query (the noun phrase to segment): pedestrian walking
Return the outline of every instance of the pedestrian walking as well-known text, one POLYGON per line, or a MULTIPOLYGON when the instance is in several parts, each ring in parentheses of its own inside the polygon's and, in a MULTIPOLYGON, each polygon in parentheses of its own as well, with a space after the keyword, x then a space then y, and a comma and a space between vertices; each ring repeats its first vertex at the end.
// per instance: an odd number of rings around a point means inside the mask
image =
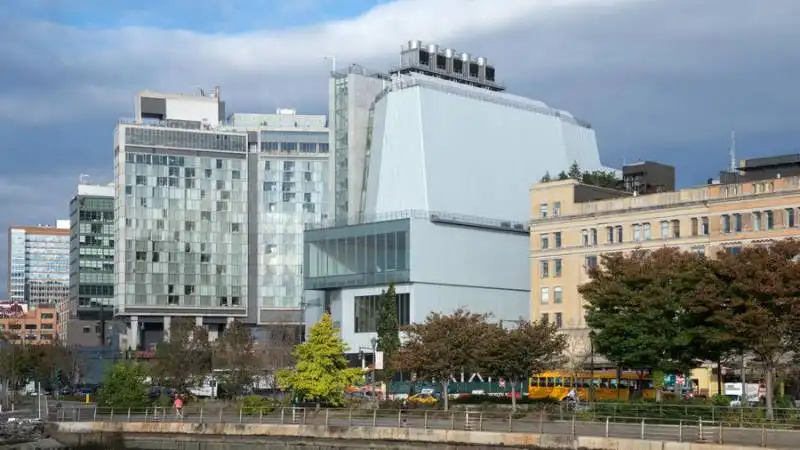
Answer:
POLYGON ((179 394, 175 396, 174 405, 176 412, 176 418, 181 419, 183 419, 183 415, 182 408, 183 410, 184 401, 181 395, 179 394))

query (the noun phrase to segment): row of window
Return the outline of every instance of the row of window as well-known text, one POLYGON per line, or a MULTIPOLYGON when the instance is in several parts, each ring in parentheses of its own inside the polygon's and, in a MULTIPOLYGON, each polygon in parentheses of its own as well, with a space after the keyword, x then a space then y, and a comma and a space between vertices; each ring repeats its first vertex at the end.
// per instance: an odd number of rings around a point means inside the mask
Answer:
MULTIPOLYGON (((539 207, 539 217, 543 219, 549 217, 550 209, 548 203, 541 203, 539 207)), ((561 202, 554 202, 552 206, 552 217, 556 217, 560 216, 561 210, 561 202)))
POLYGON ((272 141, 270 142, 261 142, 261 152, 275 152, 279 151, 286 152, 315 153, 329 153, 329 143, 291 142, 276 142, 272 141))
MULTIPOLYGON (((40 328, 34 323, 32 324, 24 324, 24 330, 28 331, 45 330, 54 330, 54 323, 42 323, 40 328)), ((7 325, 7 329, 12 331, 17 330, 23 330, 23 325, 18 323, 11 323, 7 325)), ((3 330, 5 325, 0 324, 0 330, 3 330)), ((52 320, 52 313, 50 317, 52 320)))
MULTIPOLYGON (((563 301, 563 289, 560 285, 552 288, 552 292, 553 296, 552 298, 553 304, 561 304, 563 301)), ((549 304, 551 299, 550 297, 551 291, 551 287, 540 287, 540 304, 549 304)))
POLYGON ((560 258, 549 260, 540 260, 539 274, 540 278, 548 278, 552 275, 553 277, 558 278, 562 276, 562 270, 563 266, 562 261, 560 258))
MULTIPOLYGON (((559 329, 563 327, 563 314, 560 312, 555 312, 553 315, 553 324, 559 329)), ((544 313, 541 315, 541 319, 545 322, 550 322, 550 314, 548 313, 544 313)))
MULTIPOLYGON (((725 234, 746 231, 768 231, 776 228, 776 214, 773 210, 757 211, 747 214, 737 213, 720 215, 720 232, 725 234)), ((660 239, 676 239, 681 237, 681 221, 677 219, 659 221, 660 239)), ((652 226, 650 222, 643 222, 631 224, 632 242, 648 241, 653 239, 652 226)), ((709 216, 690 218, 690 233, 692 237, 710 235, 709 216)), ((545 250, 551 248, 551 239, 554 248, 562 248, 562 232, 553 232, 552 236, 548 233, 542 233, 539 238, 540 249, 545 250)), ((605 227, 605 244, 624 243, 623 227, 619 225, 610 225, 605 227)), ((599 244, 598 228, 587 228, 581 230, 581 247, 591 247, 599 244)), ((782 212, 782 225, 786 228, 794 228, 798 226, 798 215, 799 209, 791 208, 785 208, 782 212)))

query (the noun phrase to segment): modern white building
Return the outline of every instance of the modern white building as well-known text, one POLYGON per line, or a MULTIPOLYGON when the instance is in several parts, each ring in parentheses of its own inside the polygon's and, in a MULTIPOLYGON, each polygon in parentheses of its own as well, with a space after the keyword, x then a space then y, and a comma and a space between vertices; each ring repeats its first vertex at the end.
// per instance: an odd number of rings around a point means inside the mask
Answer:
MULTIPOLYGON (((401 323, 422 321, 430 312, 451 312, 459 306, 479 313, 491 313, 496 320, 516 320, 529 317, 530 270, 527 220, 530 216, 529 188, 546 173, 559 173, 575 161, 586 170, 603 170, 593 130, 589 124, 541 102, 506 93, 486 59, 411 40, 401 55, 401 64, 366 108, 367 126, 361 138, 366 144, 361 155, 352 155, 359 149, 349 148, 348 161, 363 159, 361 178, 348 169, 348 220, 340 217, 306 231, 305 272, 308 305, 307 320, 311 323, 325 310, 330 311, 353 352, 370 345, 378 309, 375 299, 391 281, 396 283, 401 323), (360 196, 351 190, 360 185, 360 196)), ((333 104, 343 94, 333 83, 333 104)), ((336 183, 337 206, 343 184, 336 183)), ((355 130, 348 130, 347 142, 353 142, 355 130)), ((339 130, 334 126, 334 141, 339 130)))
POLYGON ((125 321, 127 332, 120 345, 126 348, 147 350, 166 337, 173 317, 192 317, 207 329, 212 340, 235 318, 252 325, 302 328, 302 264, 304 223, 324 221, 323 212, 327 207, 328 140, 325 116, 302 116, 291 110, 281 110, 276 114, 235 114, 225 121, 225 107, 216 88, 212 94, 184 95, 143 92, 136 96, 135 119, 120 122, 115 133, 115 229, 116 233, 114 301, 116 315, 125 321))

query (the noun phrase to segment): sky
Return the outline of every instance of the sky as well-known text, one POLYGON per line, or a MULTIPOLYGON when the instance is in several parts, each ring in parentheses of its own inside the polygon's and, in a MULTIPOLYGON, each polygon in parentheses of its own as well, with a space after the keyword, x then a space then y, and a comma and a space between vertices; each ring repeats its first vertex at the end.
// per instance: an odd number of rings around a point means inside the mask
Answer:
MULTIPOLYGON (((791 0, 143 0, 112 3, 106 0, 3 0, 0 9, 0 230, 14 224, 54 223, 57 218, 68 218, 68 200, 74 195, 80 174, 88 174, 94 182, 109 182, 113 176, 113 129, 118 119, 133 117, 133 96, 142 89, 182 93, 220 85, 229 112, 273 112, 277 108, 296 108, 299 113, 327 113, 327 79, 333 55, 339 67, 353 63, 381 71, 398 62, 399 47, 413 38, 487 57, 510 92, 535 98, 590 122, 595 128, 603 162, 614 167, 641 159, 676 165, 679 186, 699 185, 728 165, 731 130, 736 130, 737 157, 745 158, 797 152, 800 141, 800 52, 799 1, 791 0)), ((5 289, 7 241, 0 238, 0 295, 5 289)))

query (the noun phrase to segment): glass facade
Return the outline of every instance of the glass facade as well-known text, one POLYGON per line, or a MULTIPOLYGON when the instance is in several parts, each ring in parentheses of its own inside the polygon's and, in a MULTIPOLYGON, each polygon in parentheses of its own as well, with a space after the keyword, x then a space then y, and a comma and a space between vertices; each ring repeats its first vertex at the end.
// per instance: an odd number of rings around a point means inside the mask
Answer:
POLYGON ((409 219, 398 220, 305 231, 305 288, 309 290, 331 288, 382 285, 392 282, 400 283, 409 281, 409 219))
MULTIPOLYGON (((114 295, 114 247, 115 243, 114 220, 114 198, 106 196, 76 196, 71 202, 71 221, 70 252, 71 256, 70 285, 70 303, 80 317, 82 309, 103 306, 113 307, 114 295)), ((109 314, 114 309, 109 308, 109 314)))
MULTIPOLYGON (((305 224, 322 222, 326 204, 328 157, 324 158, 289 159, 283 158, 267 158, 259 160, 259 175, 260 179, 258 249, 259 260, 258 287, 261 309, 301 308, 303 287, 303 236, 305 224)), ((324 137, 317 133, 317 139, 327 139, 326 132, 324 137)))
MULTIPOLYGON (((245 154, 221 156, 217 151, 205 156, 201 150, 193 155, 138 153, 135 148, 127 147, 123 159, 118 159, 116 228, 118 241, 115 262, 118 268, 115 286, 117 301, 125 307, 192 308, 244 308, 246 304, 248 268, 247 264, 248 200, 247 194, 248 172, 245 154)), ((185 131, 126 128, 125 136, 132 140, 128 145, 143 143, 136 133, 157 131, 159 138, 152 138, 153 145, 246 151, 246 136, 185 131), (168 133, 177 133, 173 140, 168 133), (185 139, 178 144, 175 139, 185 139)))
MULTIPOLYGON (((376 332, 380 311, 380 295, 372 295, 368 296, 356 296, 354 300, 354 333, 361 333, 376 332)), ((397 293, 396 297, 398 325, 403 326, 410 324, 410 294, 406 293, 397 293)))
POLYGON ((149 147, 154 146, 169 148, 214 150, 240 152, 245 153, 247 149, 247 138, 243 135, 183 130, 162 128, 136 127, 125 127, 125 139, 126 145, 132 145, 149 147))
POLYGON ((11 257, 9 264, 9 296, 11 301, 30 304, 58 304, 67 301, 69 290, 69 235, 66 229, 38 227, 21 227, 10 229, 10 246, 9 253, 11 257))
POLYGON ((271 152, 292 153, 311 154, 320 153, 325 154, 329 153, 328 131, 296 131, 261 131, 260 152, 271 152))

